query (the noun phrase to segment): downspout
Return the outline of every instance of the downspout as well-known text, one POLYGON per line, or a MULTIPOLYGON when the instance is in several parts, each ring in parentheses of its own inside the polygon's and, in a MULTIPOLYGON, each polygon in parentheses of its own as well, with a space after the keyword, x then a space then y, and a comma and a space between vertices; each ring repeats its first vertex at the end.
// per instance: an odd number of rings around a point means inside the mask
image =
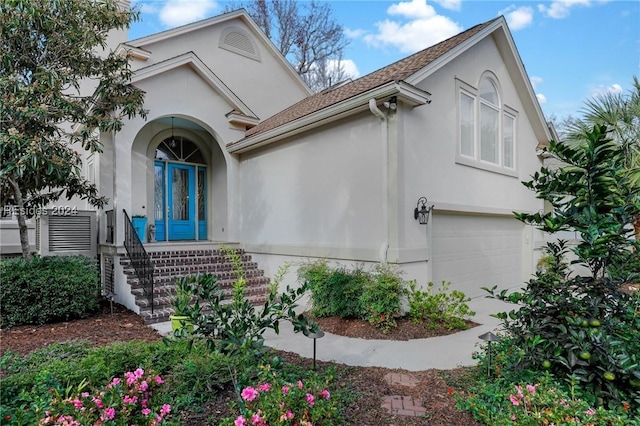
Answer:
POLYGON ((381 120, 382 159, 382 186, 383 200, 382 205, 383 235, 383 241, 380 248, 379 254, 379 258, 382 263, 386 264, 388 258, 389 238, 388 195, 388 147, 387 132, 388 134, 386 115, 377 107, 376 98, 369 99, 369 108, 372 114, 381 120))

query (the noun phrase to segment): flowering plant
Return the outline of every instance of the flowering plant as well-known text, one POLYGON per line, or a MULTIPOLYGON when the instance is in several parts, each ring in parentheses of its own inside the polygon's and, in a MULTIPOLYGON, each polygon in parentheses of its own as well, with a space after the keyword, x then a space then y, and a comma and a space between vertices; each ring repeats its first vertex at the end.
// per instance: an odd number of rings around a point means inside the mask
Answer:
POLYGON ((599 425, 626 425, 628 420, 626 413, 630 404, 624 404, 618 412, 606 410, 601 406, 595 409, 582 399, 569 396, 564 392, 545 383, 533 385, 529 384, 522 386, 518 385, 514 386, 514 392, 509 395, 510 404, 508 414, 511 421, 517 425, 537 425, 541 424, 594 426, 599 425))
POLYGON ((87 383, 83 381, 78 387, 78 394, 64 399, 55 393, 53 399, 43 418, 39 420, 39 425, 66 426, 132 425, 143 426, 159 425, 164 421, 171 410, 171 406, 167 404, 160 405, 153 401, 154 392, 164 383, 162 378, 149 372, 145 374, 144 370, 140 369, 125 373, 124 378, 115 378, 104 388, 91 393, 83 390, 87 383))
POLYGON ((260 383, 256 386, 247 386, 240 393, 240 415, 234 419, 224 419, 220 425, 227 426, 268 426, 272 425, 325 426, 341 424, 337 411, 337 404, 331 397, 331 393, 316 378, 310 377, 304 384, 301 379, 294 383, 290 383, 281 379, 274 373, 270 373, 270 367, 265 367, 259 375, 260 383))

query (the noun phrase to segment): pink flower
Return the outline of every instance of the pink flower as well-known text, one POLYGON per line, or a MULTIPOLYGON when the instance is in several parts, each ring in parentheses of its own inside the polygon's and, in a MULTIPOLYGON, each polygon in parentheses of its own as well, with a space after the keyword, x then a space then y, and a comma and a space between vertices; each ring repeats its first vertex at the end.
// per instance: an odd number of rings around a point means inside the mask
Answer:
POLYGON ((244 389, 241 394, 241 397, 245 400, 249 401, 253 401, 258 395, 258 391, 254 388, 250 386, 244 389))
POLYGON ((156 384, 158 384, 159 385, 164 383, 164 381, 160 376, 156 376, 155 379, 156 384))
POLYGON ((140 385, 140 390, 144 392, 145 391, 147 391, 149 387, 147 382, 146 381, 142 381, 140 385))
POLYGON ((115 379, 114 377, 111 383, 112 386, 117 386, 119 383, 120 385, 121 379, 116 377, 115 379))
POLYGON ((596 412, 594 409, 590 408, 584 412, 586 413, 584 414, 591 415, 591 416, 597 413, 596 412))
POLYGON ((82 392, 81 395, 82 398, 86 398, 91 394, 88 392, 82 392))
POLYGON ((268 383, 263 383, 265 384, 260 384, 258 388, 259 391, 269 391, 271 389, 271 385, 268 383))
POLYGON ((149 416, 149 415, 151 412, 151 410, 147 408, 145 408, 141 410, 141 412, 145 417, 149 416))
POLYGON ((261 423, 263 420, 260 415, 261 413, 261 411, 257 411, 259 412, 253 415, 252 414, 251 420, 253 425, 257 425, 261 423))
POLYGON ((315 398, 314 397, 312 394, 308 393, 307 393, 305 398, 307 402, 308 402, 310 407, 313 407, 315 398))
POLYGON ((78 400, 79 399, 74 399, 70 401, 78 411, 79 410, 83 407, 83 405, 82 401, 78 400))
POLYGON ((515 395, 511 394, 510 393, 509 399, 514 406, 518 406, 520 403, 520 401, 515 395))
POLYGON ((134 395, 134 396, 125 395, 123 399, 123 402, 126 404, 134 404, 137 402, 138 398, 138 397, 134 395))
POLYGON ((105 409, 101 417, 104 420, 112 420, 115 416, 115 409, 112 407, 108 407, 110 408, 105 409))
POLYGON ((168 404, 163 404, 160 412, 162 416, 165 416, 171 412, 171 406, 168 404))
POLYGON ((282 388, 282 392, 283 394, 287 394, 289 392, 290 388, 287 386, 283 386, 282 388))
POLYGON ((536 386, 527 384, 526 387, 527 391, 532 395, 535 395, 536 391, 536 386))
POLYGON ((517 395, 519 399, 523 398, 523 390, 521 386, 517 386, 516 384, 515 389, 517 391, 517 395))
POLYGON ((140 378, 143 377, 144 374, 144 370, 140 368, 139 368, 134 371, 134 374, 136 378, 140 378))
POLYGON ((285 415, 287 419, 291 419, 295 416, 294 415, 291 411, 292 410, 287 410, 287 413, 286 411, 285 415))
POLYGON ((303 383, 300 379, 298 382, 298 387, 299 389, 303 389, 303 383))
POLYGON ((511 420, 515 421, 516 419, 516 415, 514 414, 511 415, 511 420))
POLYGON ((101 409, 105 406, 104 405, 101 399, 97 398, 98 397, 93 397, 92 401, 97 407, 97 408, 101 409))
POLYGON ((328 400, 329 398, 330 400, 330 393, 329 391, 325 389, 326 390, 322 390, 319 395, 320 397, 328 400))
POLYGON ((236 420, 234 421, 234 425, 237 426, 246 426, 247 424, 246 419, 242 416, 238 416, 236 420))

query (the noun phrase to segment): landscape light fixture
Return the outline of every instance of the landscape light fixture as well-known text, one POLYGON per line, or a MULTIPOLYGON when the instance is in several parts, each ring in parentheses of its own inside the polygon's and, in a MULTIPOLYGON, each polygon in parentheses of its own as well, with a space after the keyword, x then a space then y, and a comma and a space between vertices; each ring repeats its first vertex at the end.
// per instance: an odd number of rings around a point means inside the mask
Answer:
POLYGON ((429 220, 429 216, 432 209, 433 209, 434 205, 427 207, 428 201, 426 197, 420 197, 418 200, 417 205, 414 211, 414 219, 418 220, 419 224, 423 225, 427 225, 429 220))
POLYGON ((397 108, 397 98, 396 96, 392 96, 389 100, 384 102, 383 104, 385 107, 386 108, 392 110, 396 110, 397 108))
POLYGON ((316 340, 320 338, 324 337, 325 333, 321 330, 316 331, 318 332, 305 331, 303 334, 307 337, 313 339, 313 369, 315 372, 316 368, 316 340))
POLYGON ((491 377, 491 346, 492 342, 499 342, 501 339, 490 331, 479 336, 478 338, 484 341, 488 342, 488 346, 487 355, 488 353, 487 371, 488 377, 491 377))

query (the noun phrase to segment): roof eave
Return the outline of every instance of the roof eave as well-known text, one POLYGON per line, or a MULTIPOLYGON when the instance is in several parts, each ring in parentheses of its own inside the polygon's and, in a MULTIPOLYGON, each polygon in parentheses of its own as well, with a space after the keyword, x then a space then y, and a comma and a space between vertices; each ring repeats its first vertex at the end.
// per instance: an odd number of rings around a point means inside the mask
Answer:
POLYGON ((368 109, 369 100, 374 99, 381 103, 391 96, 395 96, 402 102, 412 107, 430 103, 430 93, 422 90, 403 81, 393 81, 355 96, 280 126, 227 145, 227 150, 231 153, 240 154, 281 140, 295 135, 327 124, 336 121, 345 117, 368 109))

